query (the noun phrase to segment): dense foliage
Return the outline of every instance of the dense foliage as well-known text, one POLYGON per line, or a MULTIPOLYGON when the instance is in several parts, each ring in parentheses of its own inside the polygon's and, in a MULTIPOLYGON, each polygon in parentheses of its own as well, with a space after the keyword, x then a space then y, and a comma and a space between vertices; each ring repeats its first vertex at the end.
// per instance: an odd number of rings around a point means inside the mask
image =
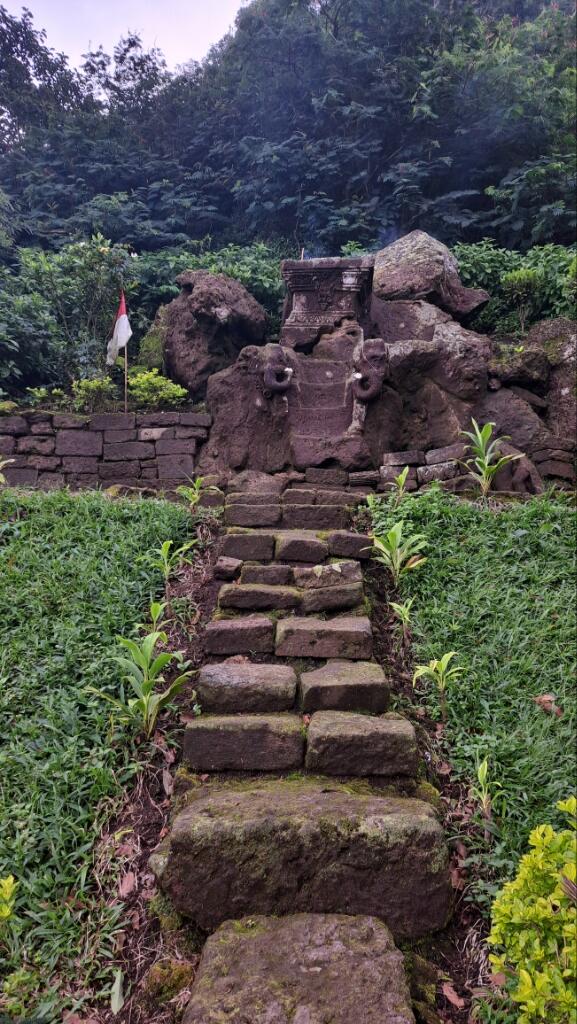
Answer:
POLYGON ((86 693, 89 685, 118 694, 119 670, 111 660, 117 634, 131 634, 151 596, 162 587, 162 574, 140 558, 167 538, 185 537, 190 519, 186 509, 164 501, 113 501, 98 493, 74 496, 64 493, 23 495, 5 490, 0 496, 0 614, 4 628, 0 660, 0 714, 6 726, 0 758, 0 878, 13 874, 18 881, 14 912, 0 938, 0 1009, 15 1019, 45 1013, 47 1020, 62 1019, 57 1009, 68 992, 67 1006, 111 985, 110 969, 105 966, 113 954, 115 933, 120 929, 121 904, 100 899, 94 876, 94 843, 136 770, 130 745, 110 741, 108 705, 86 693))
POLYGON ((347 241, 382 243, 418 226, 451 243, 492 237, 507 248, 572 241, 574 226, 574 19, 570 0, 437 0, 254 0, 240 8, 235 31, 216 45, 202 64, 191 63, 170 75, 159 51, 144 52, 137 37, 122 39, 111 58, 100 50, 87 55, 80 73, 70 70, 64 58, 50 50, 26 11, 19 19, 0 6, 0 233, 0 250, 9 255, 12 242, 53 247, 97 232, 141 250, 157 250, 209 234, 220 244, 288 238, 292 251, 336 252, 347 241))
POLYGON ((511 977, 510 988, 512 998, 519 1006, 518 1024, 565 1024, 574 1016, 577 976, 577 910, 575 891, 577 881, 576 854, 577 801, 574 796, 558 803, 558 807, 568 819, 569 828, 557 832, 548 825, 541 825, 534 829, 529 838, 530 852, 522 858, 516 877, 505 885, 495 902, 492 911, 492 929, 488 942, 500 952, 491 956, 494 969, 511 977))
MULTIPOLYGON (((462 502, 433 488, 422 495, 405 497, 397 509, 383 502, 375 513, 375 532, 384 533, 395 521, 404 520, 407 534, 422 533, 428 540, 426 565, 400 581, 401 598, 414 597, 411 616, 415 624, 415 661, 423 664, 452 650, 465 672, 446 693, 448 711, 445 735, 455 777, 465 782, 474 780, 478 766, 487 758, 489 791, 496 805, 488 843, 480 833, 474 861, 482 879, 472 888, 476 897, 486 907, 501 881, 510 878, 526 845, 528 831, 543 823, 557 823, 556 803, 570 795, 574 785, 574 734, 576 714, 573 685, 575 667, 574 542, 575 513, 566 497, 543 495, 496 512, 486 505, 462 502), (549 713, 535 698, 549 694, 561 714, 549 713)), ((432 687, 424 698, 433 714, 438 713, 438 695, 432 687)))

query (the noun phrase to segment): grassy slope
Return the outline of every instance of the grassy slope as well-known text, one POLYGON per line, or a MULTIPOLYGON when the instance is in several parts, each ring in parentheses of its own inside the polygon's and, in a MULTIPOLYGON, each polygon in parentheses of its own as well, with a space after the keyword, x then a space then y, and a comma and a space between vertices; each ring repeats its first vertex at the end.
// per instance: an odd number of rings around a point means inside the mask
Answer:
MULTIPOLYGON (((496 513, 431 490, 422 496, 405 499, 401 511, 384 510, 380 528, 404 517, 408 532, 423 532, 429 540, 428 563, 403 579, 402 595, 414 595, 415 661, 420 664, 454 649, 467 674, 450 692, 447 740, 450 759, 458 776, 473 779, 478 761, 489 758, 491 777, 503 786, 507 802, 506 819, 492 851, 481 851, 485 877, 497 881, 510 876, 519 856, 524 852, 529 831, 536 823, 557 820, 555 801, 569 796, 574 787, 575 701, 573 680, 575 665, 575 516, 566 499, 543 496, 496 513), (543 693, 554 693, 564 711, 561 719, 544 713, 532 699, 543 693)), ((426 702, 436 710, 435 695, 429 691, 426 702)))
POLYGON ((116 634, 129 632, 140 619, 151 594, 160 592, 161 578, 137 558, 167 538, 185 536, 190 519, 184 509, 161 501, 112 501, 96 493, 73 497, 64 493, 25 495, 6 491, 0 494, 0 617, 3 639, 0 651, 0 716, 3 726, 0 748, 0 876, 11 872, 19 882, 17 910, 4 972, 14 971, 24 960, 29 975, 12 979, 10 986, 22 995, 23 1005, 13 1008, 17 1014, 35 1005, 34 990, 39 989, 46 1007, 57 1000, 55 972, 66 981, 76 977, 77 989, 102 986, 101 965, 109 953, 119 907, 107 907, 98 900, 91 877, 93 845, 123 786, 134 770, 128 747, 112 749, 107 741, 108 706, 83 692, 87 683, 117 691, 118 671, 109 659, 116 634))

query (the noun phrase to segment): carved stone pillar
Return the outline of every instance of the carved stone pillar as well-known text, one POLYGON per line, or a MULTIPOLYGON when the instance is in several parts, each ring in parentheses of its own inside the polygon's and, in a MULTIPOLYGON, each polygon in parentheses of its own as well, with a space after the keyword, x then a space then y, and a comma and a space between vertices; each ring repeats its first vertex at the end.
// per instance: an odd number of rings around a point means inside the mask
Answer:
POLYGON ((358 257, 349 259, 327 258, 300 261, 288 260, 281 263, 281 271, 288 291, 285 309, 285 318, 281 333, 281 344, 294 349, 307 347, 313 344, 322 333, 332 330, 345 319, 359 320, 370 282, 372 271, 372 257, 358 257))

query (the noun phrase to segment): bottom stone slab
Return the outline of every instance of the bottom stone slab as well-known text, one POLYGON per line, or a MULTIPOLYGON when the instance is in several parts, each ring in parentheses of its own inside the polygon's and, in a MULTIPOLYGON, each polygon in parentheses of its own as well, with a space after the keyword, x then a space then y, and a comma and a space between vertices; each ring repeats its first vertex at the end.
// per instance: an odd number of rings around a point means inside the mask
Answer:
POLYGON ((192 996, 184 1015, 183 1024, 297 1024, 389 1024, 415 1024, 402 954, 396 949, 388 927, 371 916, 319 915, 303 913, 279 919, 259 916, 225 922, 208 940, 204 948, 192 991, 192 996))

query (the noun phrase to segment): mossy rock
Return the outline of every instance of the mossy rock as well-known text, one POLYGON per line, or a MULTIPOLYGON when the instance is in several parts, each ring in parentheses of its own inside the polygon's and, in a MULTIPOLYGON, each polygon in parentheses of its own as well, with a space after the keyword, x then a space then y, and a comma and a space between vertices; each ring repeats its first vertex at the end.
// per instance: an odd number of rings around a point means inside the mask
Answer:
POLYGON ((148 1001, 158 1005, 162 1005, 170 1000, 180 992, 191 985, 194 977, 194 968, 191 963, 170 958, 153 964, 147 973, 142 984, 144 996, 148 1001))

